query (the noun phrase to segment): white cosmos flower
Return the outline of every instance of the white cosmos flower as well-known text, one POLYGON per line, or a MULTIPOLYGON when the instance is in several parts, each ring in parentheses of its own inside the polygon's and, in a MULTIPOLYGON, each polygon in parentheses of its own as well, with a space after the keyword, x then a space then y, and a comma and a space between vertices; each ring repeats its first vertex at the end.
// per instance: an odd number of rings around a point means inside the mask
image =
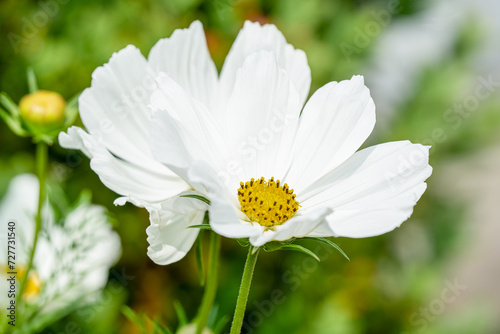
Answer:
POLYGON ((211 227, 218 233, 229 238, 249 238, 252 245, 259 246, 269 241, 308 236, 335 236, 364 237, 382 234, 395 228, 410 216, 414 206, 426 188, 425 179, 432 173, 428 161, 428 148, 405 141, 382 144, 356 152, 370 134, 375 124, 375 107, 361 76, 355 76, 350 80, 329 83, 318 90, 305 105, 310 86, 310 71, 304 51, 293 48, 275 26, 246 22, 232 46, 219 77, 207 48, 201 24, 195 21, 188 29, 178 30, 169 38, 159 41, 153 48, 147 61, 134 47, 129 46, 112 57, 109 63, 94 72, 92 84, 80 97, 80 114, 89 134, 78 128, 72 128, 59 136, 64 147, 80 149, 92 158, 91 166, 109 188, 124 196, 118 203, 128 200, 138 205, 147 207, 151 214, 151 225, 148 229, 149 255, 158 264, 167 264, 181 259, 194 243, 199 230, 185 227, 203 222, 203 213, 209 209, 211 227), (189 193, 201 194, 211 200, 210 207, 194 198, 179 197, 189 193))
MULTIPOLYGON (((33 264, 33 270, 29 277, 25 292, 23 296, 28 303, 38 309, 37 315, 54 314, 72 306, 76 302, 84 303, 89 301, 106 285, 110 267, 115 264, 121 254, 120 237, 113 231, 108 221, 105 208, 87 203, 81 203, 65 217, 62 224, 56 222, 53 208, 47 202, 43 210, 42 228, 40 232, 33 264)), ((16 270, 19 275, 26 270, 35 229, 35 218, 38 200, 38 179, 33 174, 22 174, 13 179, 0 205, 0 217, 1 225, 0 236, 1 244, 0 255, 1 281, 5 283, 6 264, 7 256, 7 243, 8 221, 15 221, 16 245, 16 270)))

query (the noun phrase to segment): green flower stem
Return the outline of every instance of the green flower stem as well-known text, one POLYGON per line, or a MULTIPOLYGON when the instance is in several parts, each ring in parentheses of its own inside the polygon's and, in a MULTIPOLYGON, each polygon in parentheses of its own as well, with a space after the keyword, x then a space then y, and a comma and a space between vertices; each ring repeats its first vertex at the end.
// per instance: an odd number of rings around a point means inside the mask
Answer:
POLYGON ((254 270, 260 248, 255 249, 252 245, 251 247, 250 245, 248 255, 246 261, 238 296, 236 307, 232 323, 231 328, 230 334, 240 334, 242 326, 249 293, 254 270))
POLYGON ((26 269, 22 278, 16 304, 18 305, 27 283, 29 275, 33 265, 33 261, 38 240, 38 236, 41 229, 42 221, 42 210, 46 197, 46 186, 45 186, 47 174, 48 152, 48 146, 43 142, 38 142, 36 150, 36 168, 39 181, 39 192, 37 213, 35 222, 36 223, 33 242, 31 251, 26 269))
POLYGON ((196 334, 201 334, 206 326, 215 298, 218 282, 218 266, 220 249, 221 239, 217 233, 211 231, 210 240, 208 272, 208 276, 206 281, 205 290, 201 305, 196 318, 197 319, 196 334))

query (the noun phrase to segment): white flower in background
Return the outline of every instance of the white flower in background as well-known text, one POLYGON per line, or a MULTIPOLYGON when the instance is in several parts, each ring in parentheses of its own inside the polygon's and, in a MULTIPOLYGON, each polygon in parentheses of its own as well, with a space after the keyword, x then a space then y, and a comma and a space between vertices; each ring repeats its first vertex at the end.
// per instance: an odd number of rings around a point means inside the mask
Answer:
MULTIPOLYGON (((33 264, 33 270, 29 277, 23 299, 37 310, 37 317, 67 310, 75 303, 86 304, 106 285, 110 267, 115 264, 121 254, 120 237, 113 231, 107 218, 106 211, 103 207, 86 203, 81 203, 67 215, 62 224, 56 223, 53 209, 47 202, 43 210, 42 231, 40 232, 33 264)), ((7 271, 7 225, 9 221, 15 221, 16 245, 16 269, 19 278, 26 268, 35 230, 35 217, 37 208, 39 183, 37 177, 28 173, 15 177, 11 182, 7 192, 0 204, 0 219, 2 226, 0 233, 1 246, 0 253, 0 269, 3 285, 6 280, 4 276, 7 271)), ((2 301, 9 302, 4 297, 2 301)))
POLYGON ((425 179, 431 174, 426 147, 405 141, 382 144, 356 152, 370 134, 375 124, 375 107, 361 76, 350 80, 330 83, 319 89, 304 106, 310 87, 310 71, 304 51, 293 48, 275 26, 246 22, 229 52, 219 77, 207 48, 201 24, 195 21, 188 29, 178 30, 168 39, 161 40, 152 50, 147 61, 131 45, 114 55, 108 64, 94 72, 92 86, 80 97, 80 113, 90 135, 76 127, 59 136, 64 147, 80 149, 92 158, 91 165, 106 185, 136 204, 146 206, 151 212, 151 225, 148 229, 149 255, 156 263, 167 264, 181 259, 194 243, 199 230, 185 227, 202 223, 205 209, 210 211, 210 225, 218 233, 229 238, 248 238, 255 247, 270 241, 307 236, 335 236, 364 237, 382 234, 395 228, 410 216, 414 206, 426 188, 425 179), (194 193, 210 198, 210 206, 196 199, 170 196, 194 193), (141 81, 157 72, 155 84, 141 85, 141 81), (144 92, 132 103, 133 90, 144 92), (108 130, 103 129, 103 120, 109 120, 108 130), (151 113, 145 107, 150 101, 151 113))

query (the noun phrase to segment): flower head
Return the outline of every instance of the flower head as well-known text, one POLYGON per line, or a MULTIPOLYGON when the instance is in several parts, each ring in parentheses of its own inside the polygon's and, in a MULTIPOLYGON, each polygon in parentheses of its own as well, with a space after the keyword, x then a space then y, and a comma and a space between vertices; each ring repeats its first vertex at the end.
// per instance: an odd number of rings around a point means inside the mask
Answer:
POLYGON ((148 229, 150 248, 148 253, 157 263, 166 264, 180 259, 192 245, 198 232, 185 227, 202 222, 204 213, 208 208, 212 230, 229 238, 247 238, 256 247, 273 240, 283 241, 291 238, 309 236, 320 237, 333 236, 364 237, 382 234, 395 228, 410 216, 414 206, 426 188, 425 179, 432 173, 428 161, 428 148, 405 141, 382 144, 358 151, 375 126, 375 107, 362 76, 354 76, 349 80, 328 83, 313 94, 306 103, 311 81, 310 72, 305 53, 291 46, 275 26, 246 22, 232 46, 219 76, 208 51, 201 24, 195 21, 188 29, 178 30, 169 38, 156 43, 146 61, 131 45, 114 55, 108 64, 94 72, 92 86, 80 98, 81 115, 90 135, 75 127, 59 136, 63 146, 81 149, 92 158, 91 165, 106 185, 133 203, 147 207, 151 214, 151 225, 148 229), (209 207, 196 199, 185 197, 186 191, 210 199, 209 207), (111 123, 107 132, 99 125, 106 118, 111 123))

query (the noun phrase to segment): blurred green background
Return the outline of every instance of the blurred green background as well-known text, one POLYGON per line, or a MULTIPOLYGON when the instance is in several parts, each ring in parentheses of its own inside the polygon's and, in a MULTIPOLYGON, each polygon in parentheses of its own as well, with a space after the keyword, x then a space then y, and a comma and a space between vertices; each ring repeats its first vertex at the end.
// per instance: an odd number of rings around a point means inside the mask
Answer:
MULTIPOLYGON (((219 69, 244 20, 275 23, 290 43, 306 52, 312 72, 312 92, 329 81, 347 79, 356 74, 364 74, 377 106, 378 128, 366 144, 405 139, 431 145, 431 164, 434 168, 427 191, 419 202, 411 219, 394 232, 374 238, 336 240, 352 259, 349 263, 338 253, 329 254, 317 265, 303 255, 286 252, 263 253, 258 262, 245 323, 245 333, 500 333, 500 273, 496 240, 487 237, 500 231, 497 205, 498 192, 490 186, 498 184, 500 166, 498 156, 500 118, 498 84, 484 85, 488 78, 500 79, 498 27, 491 18, 499 18, 500 11, 495 1, 311 0, 256 1, 252 0, 165 0, 159 1, 77 0, 3 0, 0 4, 0 90, 8 92, 16 102, 27 92, 25 72, 28 65, 34 68, 41 88, 58 91, 68 99, 89 86, 93 69, 107 62, 111 54, 132 43, 146 55, 156 42, 197 19, 204 24, 210 51, 219 69), (443 298, 443 290, 457 280, 468 288, 458 292, 452 302, 443 298), (485 98, 477 97, 477 87, 490 94, 485 98)), ((50 151, 51 163, 50 178, 67 188, 69 197, 74 199, 84 187, 91 190, 94 202, 108 207, 114 217, 115 227, 122 239, 123 256, 110 275, 109 285, 101 301, 68 316, 46 329, 45 333, 65 333, 68 321, 77 321, 82 333, 138 333, 139 329, 120 312, 123 304, 174 329, 178 322, 173 305, 178 299, 190 318, 194 316, 202 296, 194 251, 178 263, 164 267, 156 265, 147 257, 146 228, 149 224, 147 212, 130 205, 115 208, 112 203, 117 196, 103 185, 89 167, 89 160, 79 152, 70 152, 55 145, 50 151), (126 274, 127 280, 120 279, 118 272, 126 274)), ((5 192, 9 180, 18 173, 34 171, 34 147, 29 139, 18 138, 0 122, 0 193, 5 192)), ((232 316, 246 251, 234 241, 225 239, 223 243, 217 304, 219 316, 232 316)))

